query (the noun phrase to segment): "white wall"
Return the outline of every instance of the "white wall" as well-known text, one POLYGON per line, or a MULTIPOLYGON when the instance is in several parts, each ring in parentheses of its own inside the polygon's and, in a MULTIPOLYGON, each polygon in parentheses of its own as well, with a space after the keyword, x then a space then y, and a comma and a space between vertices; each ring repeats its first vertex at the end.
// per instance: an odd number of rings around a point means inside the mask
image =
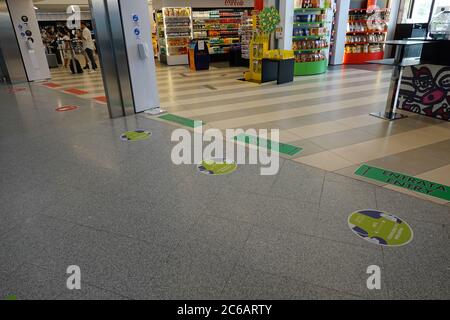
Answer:
POLYGON ((8 6, 14 26, 26 71, 29 81, 34 81, 48 79, 51 77, 50 72, 46 58, 45 51, 35 13, 32 0, 7 0, 8 6), (33 47, 31 50, 27 45, 27 39, 28 37, 23 34, 28 29, 32 34, 31 36, 34 40, 33 47), (28 22, 26 23, 21 20, 23 16, 28 16, 28 22))
POLYGON ((285 50, 291 50, 292 48, 293 27, 294 11, 294 0, 284 0, 280 1, 280 6, 279 10, 281 19, 280 24, 283 28, 283 38, 278 40, 278 48, 285 50))

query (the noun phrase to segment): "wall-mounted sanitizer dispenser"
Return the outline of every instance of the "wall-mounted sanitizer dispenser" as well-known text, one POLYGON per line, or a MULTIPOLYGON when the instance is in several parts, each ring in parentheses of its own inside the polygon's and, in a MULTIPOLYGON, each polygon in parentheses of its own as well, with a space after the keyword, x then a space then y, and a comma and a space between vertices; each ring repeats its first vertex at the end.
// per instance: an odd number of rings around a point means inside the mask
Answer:
POLYGON ((145 43, 139 43, 138 46, 138 51, 140 59, 145 60, 150 58, 150 51, 148 45, 145 43))

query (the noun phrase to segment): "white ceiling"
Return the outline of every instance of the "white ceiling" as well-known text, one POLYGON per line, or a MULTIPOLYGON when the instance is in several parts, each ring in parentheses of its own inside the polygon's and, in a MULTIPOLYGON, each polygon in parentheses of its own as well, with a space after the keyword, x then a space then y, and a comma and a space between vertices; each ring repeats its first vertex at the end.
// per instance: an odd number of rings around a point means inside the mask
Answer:
POLYGON ((50 12, 66 12, 67 7, 71 5, 77 5, 81 7, 79 8, 83 11, 89 10, 89 5, 88 0, 33 0, 34 5, 38 8, 37 12, 39 13, 50 12))
MULTIPOLYGON (((88 0, 33 0, 33 2, 38 9, 37 11, 42 13, 47 12, 66 12, 67 7, 71 5, 79 5, 82 11, 89 10, 89 5, 88 0)), ((149 4, 151 4, 153 0, 148 0, 149 4)))

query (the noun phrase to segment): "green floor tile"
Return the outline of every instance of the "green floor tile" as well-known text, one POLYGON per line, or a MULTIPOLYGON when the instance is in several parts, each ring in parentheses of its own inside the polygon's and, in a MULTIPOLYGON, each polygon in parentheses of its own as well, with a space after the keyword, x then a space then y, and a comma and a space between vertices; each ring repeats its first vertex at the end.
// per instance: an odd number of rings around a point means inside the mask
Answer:
POLYGON ((194 128, 199 126, 200 125, 195 126, 195 122, 201 120, 195 120, 183 117, 168 113, 159 117, 161 119, 172 122, 180 124, 187 127, 194 128))
POLYGON ((245 134, 241 134, 234 137, 235 141, 243 142, 247 144, 255 145, 259 147, 263 147, 267 149, 272 150, 276 149, 276 145, 278 145, 278 152, 284 154, 291 156, 295 155, 304 149, 293 145, 277 142, 273 142, 270 140, 264 139, 250 135, 245 134))
POLYGON ((356 170, 355 175, 361 176, 370 179, 392 185, 441 199, 450 201, 450 187, 436 183, 424 180, 404 174, 366 165, 365 164, 356 170))

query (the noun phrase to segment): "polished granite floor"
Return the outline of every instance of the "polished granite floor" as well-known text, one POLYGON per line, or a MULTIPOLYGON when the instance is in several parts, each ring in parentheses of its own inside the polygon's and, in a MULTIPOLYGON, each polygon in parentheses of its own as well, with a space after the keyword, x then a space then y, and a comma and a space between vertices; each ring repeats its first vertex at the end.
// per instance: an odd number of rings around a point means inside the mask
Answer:
POLYGON ((20 299, 360 299, 450 299, 450 207, 423 200, 333 172, 283 158, 279 175, 260 177, 257 165, 241 165, 233 174, 215 177, 199 174, 193 165, 176 166, 170 161, 172 125, 138 115, 110 121, 104 104, 36 85, 16 85, 16 93, 0 86, 0 167, 1 175, 0 204, 0 299, 13 295, 20 299), (348 214, 361 209, 385 210, 407 221, 414 231, 413 241, 403 247, 387 248, 369 243, 353 234, 347 224, 348 214), (66 270, 69 265, 81 266, 82 290, 70 292, 66 287, 66 270), (371 265, 381 266, 382 290, 368 290, 366 269, 371 265), (118 138, 125 130, 146 129, 153 133, 149 140, 129 143, 118 138), (76 104, 80 109, 68 112, 55 112, 55 107, 76 104))

